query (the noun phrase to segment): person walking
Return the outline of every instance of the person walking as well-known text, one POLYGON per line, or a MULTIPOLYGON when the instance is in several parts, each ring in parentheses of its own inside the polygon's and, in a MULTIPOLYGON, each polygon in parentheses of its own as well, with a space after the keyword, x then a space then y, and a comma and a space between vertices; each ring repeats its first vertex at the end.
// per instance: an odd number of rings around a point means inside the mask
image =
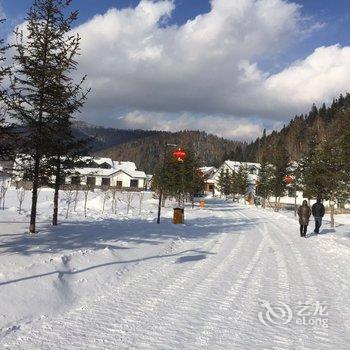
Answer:
POLYGON ((320 198, 318 198, 316 203, 312 205, 312 213, 314 217, 315 221, 315 229, 314 231, 317 235, 319 232, 320 228, 322 225, 322 218, 324 217, 325 213, 325 208, 323 204, 322 203, 320 198))
POLYGON ((306 237, 307 227, 308 226, 311 214, 311 210, 309 206, 308 205, 306 200, 304 200, 302 205, 298 208, 298 212, 300 227, 300 233, 301 237, 306 237))

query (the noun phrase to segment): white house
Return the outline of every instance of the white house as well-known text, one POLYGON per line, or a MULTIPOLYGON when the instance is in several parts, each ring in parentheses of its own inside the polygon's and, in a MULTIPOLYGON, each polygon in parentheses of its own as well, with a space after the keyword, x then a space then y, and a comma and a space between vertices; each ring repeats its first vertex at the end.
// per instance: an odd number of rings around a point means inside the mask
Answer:
POLYGON ((215 189, 215 181, 213 180, 213 176, 214 176, 217 170, 218 169, 212 166, 205 166, 207 167, 202 167, 198 169, 198 173, 204 180, 204 193, 207 194, 213 194, 215 189))
POLYGON ((223 163, 215 173, 209 180, 214 184, 216 193, 219 193, 216 184, 220 175, 221 171, 226 172, 227 169, 230 174, 239 171, 240 167, 244 167, 248 173, 248 180, 249 184, 247 194, 250 193, 255 194, 256 185, 257 183, 261 166, 259 163, 241 162, 228 160, 223 163))
POLYGON ((66 184, 81 185, 89 185, 93 187, 99 187, 103 186, 110 187, 110 186, 122 188, 127 188, 142 189, 146 187, 147 183, 147 177, 145 172, 137 170, 135 163, 126 161, 114 161, 109 158, 85 157, 82 161, 83 166, 71 170, 72 175, 68 176, 66 180, 66 184))

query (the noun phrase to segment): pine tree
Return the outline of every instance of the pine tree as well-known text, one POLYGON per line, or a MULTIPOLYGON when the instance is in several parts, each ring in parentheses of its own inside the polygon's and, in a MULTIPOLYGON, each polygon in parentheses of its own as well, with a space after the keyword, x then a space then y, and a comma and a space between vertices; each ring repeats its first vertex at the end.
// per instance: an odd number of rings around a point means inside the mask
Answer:
POLYGON ((188 194, 192 203, 192 207, 194 204, 194 196, 203 192, 204 188, 204 180, 199 174, 198 170, 200 166, 200 162, 193 149, 188 147, 187 152, 187 156, 184 163, 185 167, 184 171, 185 181, 185 185, 184 192, 188 194))
MULTIPOLYGON (((15 67, 12 74, 9 93, 5 96, 4 101, 12 118, 16 120, 24 132, 18 145, 20 155, 24 153, 29 161, 28 171, 33 183, 30 224, 29 233, 36 233, 36 220, 38 193, 38 189, 42 182, 46 180, 51 170, 46 161, 50 155, 53 145, 58 140, 53 136, 57 130, 57 106, 64 101, 57 98, 65 94, 68 90, 62 91, 62 86, 67 87, 68 82, 63 82, 65 73, 73 67, 68 62, 65 70, 62 61, 69 57, 64 55, 70 52, 68 48, 71 42, 74 49, 74 39, 67 39, 63 37, 68 33, 70 23, 76 18, 76 12, 65 18, 64 11, 70 4, 72 0, 35 0, 33 5, 29 11, 26 19, 27 25, 27 35, 17 29, 15 33, 16 37, 15 54, 13 58, 15 67)), ((67 113, 65 109, 64 118, 67 113)))
POLYGON ((248 171, 245 166, 240 166, 240 167, 235 177, 236 186, 236 190, 237 192, 241 197, 245 195, 248 189, 249 183, 249 178, 248 171))
POLYGON ((237 173, 234 171, 232 171, 229 175, 229 180, 228 178, 229 186, 229 193, 233 195, 233 200, 235 200, 235 196, 238 192, 238 186, 237 177, 237 173))
POLYGON ((231 187, 232 189, 231 182, 231 175, 228 169, 225 170, 223 169, 222 168, 219 174, 218 179, 216 183, 216 186, 221 195, 224 195, 226 199, 231 193, 231 187))
POLYGON ((52 16, 57 16, 57 25, 56 34, 60 49, 58 56, 57 63, 56 89, 53 94, 52 99, 52 120, 51 131, 52 137, 49 152, 49 164, 54 180, 54 188, 53 225, 58 225, 58 212, 59 192, 60 186, 64 183, 66 175, 68 175, 75 166, 75 163, 81 160, 81 156, 85 154, 87 150, 88 139, 77 139, 72 130, 72 123, 75 113, 79 112, 85 101, 89 91, 83 91, 82 86, 86 77, 83 77, 79 83, 74 83, 71 73, 77 69, 77 63, 75 59, 79 52, 80 39, 79 35, 73 36, 69 36, 72 24, 77 18, 77 12, 73 12, 66 16, 64 14, 71 2, 63 3, 56 7, 53 1, 45 1, 43 10, 49 13, 52 11, 52 16))
POLYGON ((284 196, 286 189, 286 185, 285 178, 287 174, 288 170, 289 157, 286 149, 282 141, 280 141, 273 151, 272 168, 271 186, 272 192, 275 198, 275 210, 278 210, 279 208, 280 197, 284 196))
POLYGON ((262 197, 263 200, 262 203, 263 208, 267 207, 266 206, 266 202, 271 195, 272 193, 272 165, 267 162, 266 157, 262 157, 261 167, 259 173, 259 177, 256 190, 258 196, 262 197))
MULTIPOLYGON (((9 157, 10 152, 13 148, 14 137, 13 128, 9 123, 5 121, 5 116, 6 108, 2 106, 0 109, 0 160, 9 157)), ((4 40, 0 38, 0 65, 1 63, 0 72, 0 84, 2 84, 5 78, 9 76, 10 72, 10 67, 4 67, 3 64, 5 60, 5 54, 8 48, 8 46, 4 44, 4 40)), ((0 96, 7 95, 5 90, 0 91, 0 96)), ((0 20, 0 25, 6 20, 0 20)))
POLYGON ((203 179, 198 175, 199 161, 194 152, 191 148, 186 149, 187 156, 183 162, 180 162, 173 158, 171 152, 167 153, 163 163, 159 165, 152 180, 152 189, 159 192, 162 190, 164 197, 175 197, 178 201, 180 205, 184 203, 186 195, 190 196, 192 202, 195 194, 202 191, 204 186, 203 179))
POLYGON ((271 164, 269 164, 267 160, 268 148, 267 142, 266 129, 264 129, 260 144, 259 155, 259 161, 261 165, 259 173, 259 177, 256 190, 257 194, 263 198, 262 205, 264 209, 266 206, 266 201, 270 196, 272 192, 271 186, 272 172, 272 168, 271 164))

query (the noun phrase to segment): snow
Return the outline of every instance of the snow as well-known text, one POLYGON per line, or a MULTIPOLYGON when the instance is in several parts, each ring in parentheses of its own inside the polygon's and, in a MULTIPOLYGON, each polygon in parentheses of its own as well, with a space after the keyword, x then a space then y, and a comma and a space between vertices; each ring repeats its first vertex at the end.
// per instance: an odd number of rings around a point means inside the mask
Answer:
POLYGON ((54 229, 50 225, 52 190, 40 191, 38 224, 39 232, 35 237, 27 235, 29 207, 29 192, 24 205, 24 214, 18 215, 15 190, 9 190, 6 202, 6 210, 0 212, 0 348, 7 349, 265 349, 349 349, 350 339, 350 256, 349 252, 350 216, 336 216, 336 227, 332 230, 326 217, 320 235, 311 235, 311 225, 308 239, 299 238, 298 223, 292 212, 279 213, 213 198, 206 200, 206 208, 186 208, 186 225, 171 224, 172 202, 164 209, 161 225, 156 225, 157 201, 146 192, 141 216, 138 208, 139 198, 135 192, 130 213, 126 213, 126 194, 119 196, 117 215, 112 214, 110 199, 103 214, 101 210, 103 198, 98 191, 90 195, 88 217, 83 217, 83 196, 81 195, 76 212, 72 212, 68 220, 64 220, 65 206, 62 195, 60 220, 62 224, 54 229), (322 303, 328 306, 329 315, 323 316, 329 323, 328 329, 319 324, 300 325, 293 321, 285 324, 264 324, 259 318, 264 316, 266 302, 276 305, 286 305, 294 311, 300 303, 322 303))

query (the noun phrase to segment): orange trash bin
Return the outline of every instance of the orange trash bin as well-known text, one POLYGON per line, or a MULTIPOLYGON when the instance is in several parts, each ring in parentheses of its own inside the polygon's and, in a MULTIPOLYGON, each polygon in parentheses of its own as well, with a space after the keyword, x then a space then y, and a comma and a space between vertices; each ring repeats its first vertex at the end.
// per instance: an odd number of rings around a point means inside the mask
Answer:
POLYGON ((174 224, 183 224, 184 222, 184 209, 182 208, 174 208, 173 221, 174 224))

